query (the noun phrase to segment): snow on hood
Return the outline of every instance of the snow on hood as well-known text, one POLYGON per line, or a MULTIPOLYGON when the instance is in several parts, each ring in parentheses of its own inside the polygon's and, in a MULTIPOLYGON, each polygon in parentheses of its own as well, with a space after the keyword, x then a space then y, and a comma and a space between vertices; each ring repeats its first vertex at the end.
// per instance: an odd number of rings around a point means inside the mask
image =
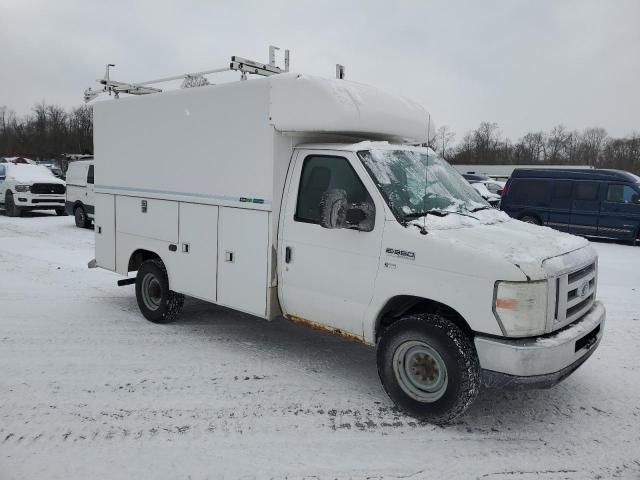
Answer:
POLYGON ((428 231, 435 230, 448 230, 481 225, 488 225, 507 222, 513 219, 503 212, 492 208, 485 209, 474 212, 465 212, 461 214, 450 212, 445 216, 428 215, 412 221, 411 223, 420 226, 425 226, 428 231))
MULTIPOLYGON (((546 274, 543 268, 544 261, 585 247, 590 243, 583 238, 571 235, 546 227, 529 224, 511 218, 503 212, 493 209, 489 209, 471 213, 478 219, 452 214, 443 217, 427 216, 426 227, 428 232, 445 238, 451 243, 475 250, 487 256, 501 257, 517 266, 527 276, 535 279, 544 278, 546 274)), ((423 218, 411 223, 423 226, 423 218)), ((420 233, 416 228, 416 234, 420 233)))
POLYGON ((40 182, 64 184, 65 182, 55 177, 49 169, 43 166, 37 165, 20 164, 18 165, 14 165, 8 166, 7 176, 13 178, 16 182, 30 184, 40 182))

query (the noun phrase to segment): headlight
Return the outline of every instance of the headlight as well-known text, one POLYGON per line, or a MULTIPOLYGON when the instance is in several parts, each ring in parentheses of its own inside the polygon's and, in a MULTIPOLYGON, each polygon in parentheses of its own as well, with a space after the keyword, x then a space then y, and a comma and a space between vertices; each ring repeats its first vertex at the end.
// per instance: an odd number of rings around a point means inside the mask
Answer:
POLYGON ((31 187, 30 185, 16 185, 14 189, 18 192, 29 192, 31 187))
POLYGON ((496 283, 494 306, 494 313, 505 334, 511 337, 522 337, 538 335, 545 333, 547 310, 547 281, 527 282, 500 282, 496 283))

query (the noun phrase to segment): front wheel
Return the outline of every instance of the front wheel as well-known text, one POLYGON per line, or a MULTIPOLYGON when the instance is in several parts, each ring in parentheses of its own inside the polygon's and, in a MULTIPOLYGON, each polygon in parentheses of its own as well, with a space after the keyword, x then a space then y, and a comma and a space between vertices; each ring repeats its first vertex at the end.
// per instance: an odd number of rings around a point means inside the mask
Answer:
POLYGON ((8 217, 17 217, 21 216, 21 211, 20 207, 16 206, 14 200, 13 195, 9 190, 5 196, 5 212, 8 217))
POLYGON ((74 217, 76 226, 80 228, 89 228, 91 223, 83 207, 81 206, 77 206, 74 211, 74 217))
POLYGON ((184 295, 169 290, 169 283, 166 269, 162 261, 158 259, 145 260, 138 271, 136 279, 136 296, 138 305, 145 318, 154 323, 168 323, 174 321, 177 317, 184 304, 184 295))
POLYGON ((541 225, 541 221, 536 217, 532 215, 526 215, 522 217, 519 219, 523 222, 540 226, 541 225))
POLYGON ((378 372, 386 392, 398 407, 413 417, 437 424, 448 423, 466 411, 475 399, 479 391, 481 379, 479 361, 473 344, 460 328, 451 322, 436 314, 416 314, 407 316, 392 324, 384 333, 378 345, 377 356, 378 372))

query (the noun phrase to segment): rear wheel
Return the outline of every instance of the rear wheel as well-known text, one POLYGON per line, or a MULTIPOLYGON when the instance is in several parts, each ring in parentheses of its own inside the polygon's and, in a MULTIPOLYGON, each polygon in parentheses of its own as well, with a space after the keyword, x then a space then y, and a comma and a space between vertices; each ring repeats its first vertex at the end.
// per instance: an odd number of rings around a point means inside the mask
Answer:
POLYGON ((150 321, 156 323, 166 323, 174 321, 177 317, 184 304, 184 295, 169 290, 169 284, 166 269, 162 261, 158 259, 151 259, 143 262, 137 274, 136 281, 136 296, 138 305, 143 315, 150 321))
POLYGON ((74 211, 74 215, 75 221, 76 226, 80 228, 89 228, 91 223, 87 216, 85 211, 82 206, 77 206, 74 211))
POLYGON ((520 220, 526 223, 528 223, 536 225, 541 225, 541 223, 540 219, 535 216, 531 215, 525 215, 520 218, 520 220))
POLYGON ((16 206, 14 200, 13 195, 9 190, 5 196, 5 212, 8 217, 18 217, 21 215, 21 211, 20 207, 16 206))
POLYGON ((439 315, 431 314, 416 314, 406 316, 393 324, 384 332, 378 346, 377 359, 379 376, 387 393, 397 406, 411 416, 437 424, 448 423, 464 412, 476 398, 480 387, 480 367, 474 345, 459 327, 439 315))

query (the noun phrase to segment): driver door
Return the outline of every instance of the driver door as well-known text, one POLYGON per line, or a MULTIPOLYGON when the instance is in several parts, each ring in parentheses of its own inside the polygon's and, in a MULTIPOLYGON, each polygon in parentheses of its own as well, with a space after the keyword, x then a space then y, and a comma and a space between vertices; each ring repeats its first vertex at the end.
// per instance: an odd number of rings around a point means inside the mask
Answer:
POLYGON ((331 327, 363 338, 363 315, 372 298, 379 262, 384 221, 383 207, 379 195, 371 195, 375 187, 354 154, 350 152, 299 150, 296 156, 294 165, 286 187, 286 204, 280 219, 279 246, 279 280, 280 302, 287 315, 331 327), (333 229, 323 228, 320 224, 320 205, 324 192, 335 189, 344 190, 349 203, 371 202, 375 208, 373 230, 367 232, 349 228, 333 229))

